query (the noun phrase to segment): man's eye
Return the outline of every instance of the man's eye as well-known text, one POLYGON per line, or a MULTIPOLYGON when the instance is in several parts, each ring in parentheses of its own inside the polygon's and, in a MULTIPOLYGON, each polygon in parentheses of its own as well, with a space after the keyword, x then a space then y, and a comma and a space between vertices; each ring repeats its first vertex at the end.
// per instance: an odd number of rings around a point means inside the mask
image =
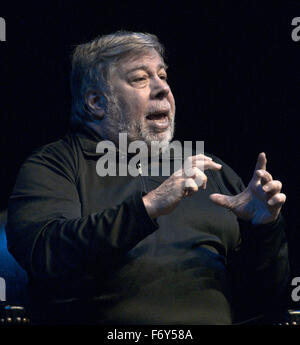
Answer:
POLYGON ((135 78, 131 81, 136 82, 141 82, 146 81, 146 77, 138 77, 136 78, 135 78))
POLYGON ((165 74, 163 74, 159 76, 161 78, 159 79, 166 80, 167 80, 167 75, 165 74))

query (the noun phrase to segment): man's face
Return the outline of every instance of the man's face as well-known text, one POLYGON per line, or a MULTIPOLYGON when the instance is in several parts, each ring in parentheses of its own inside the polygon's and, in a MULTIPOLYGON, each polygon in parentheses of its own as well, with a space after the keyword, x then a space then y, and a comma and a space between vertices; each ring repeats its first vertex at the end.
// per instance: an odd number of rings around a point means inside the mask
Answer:
POLYGON ((167 82, 166 66, 158 53, 153 49, 142 53, 129 55, 121 59, 112 69, 110 74, 111 96, 108 102, 108 107, 106 117, 105 124, 111 137, 115 137, 121 132, 127 132, 129 141, 138 140, 143 140, 149 145, 154 141, 158 141, 162 144, 167 144, 172 140, 174 129, 175 103, 173 95, 167 82))

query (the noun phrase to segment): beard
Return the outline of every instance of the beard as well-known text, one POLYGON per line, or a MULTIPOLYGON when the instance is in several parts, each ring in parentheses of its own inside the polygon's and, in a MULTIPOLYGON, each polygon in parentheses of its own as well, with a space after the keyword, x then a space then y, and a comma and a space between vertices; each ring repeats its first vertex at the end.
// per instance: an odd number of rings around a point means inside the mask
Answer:
MULTIPOLYGON (((174 136, 175 124, 174 115, 169 119, 170 125, 166 131, 158 133, 143 125, 143 121, 134 121, 135 117, 131 113, 126 111, 126 105, 123 105, 114 93, 111 93, 106 96, 107 101, 106 108, 106 120, 105 127, 106 137, 111 138, 115 143, 119 143, 119 133, 126 133, 127 137, 128 143, 139 140, 145 142, 152 155, 158 155, 166 150, 174 136)), ((128 149, 126 148, 118 148, 125 151, 128 149)))

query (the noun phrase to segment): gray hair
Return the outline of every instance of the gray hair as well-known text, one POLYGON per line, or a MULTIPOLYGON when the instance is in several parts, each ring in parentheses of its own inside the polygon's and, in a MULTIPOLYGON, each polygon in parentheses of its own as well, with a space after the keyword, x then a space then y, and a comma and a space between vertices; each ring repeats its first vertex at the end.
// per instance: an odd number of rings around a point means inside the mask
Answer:
POLYGON ((91 89, 100 91, 106 100, 110 90, 109 80, 109 73, 111 66, 127 54, 134 52, 138 52, 150 49, 155 49, 164 59, 164 48, 155 35, 147 33, 140 33, 125 31, 118 31, 114 33, 98 37, 87 43, 81 44, 76 47, 72 56, 71 88, 72 98, 72 107, 71 124, 75 125, 87 121, 93 121, 93 116, 90 112, 87 106, 86 99, 87 92, 91 89))

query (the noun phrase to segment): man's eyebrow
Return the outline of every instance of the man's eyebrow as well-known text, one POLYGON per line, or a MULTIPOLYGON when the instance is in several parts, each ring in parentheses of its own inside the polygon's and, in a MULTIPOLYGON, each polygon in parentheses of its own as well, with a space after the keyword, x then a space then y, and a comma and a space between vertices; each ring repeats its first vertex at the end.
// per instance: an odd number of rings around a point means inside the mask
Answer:
MULTIPOLYGON (((143 70, 148 71, 149 69, 150 68, 146 65, 139 65, 135 67, 126 71, 126 73, 130 73, 135 71, 138 70, 143 70)), ((164 63, 162 63, 158 65, 158 70, 164 69, 167 70, 168 66, 164 63)))

